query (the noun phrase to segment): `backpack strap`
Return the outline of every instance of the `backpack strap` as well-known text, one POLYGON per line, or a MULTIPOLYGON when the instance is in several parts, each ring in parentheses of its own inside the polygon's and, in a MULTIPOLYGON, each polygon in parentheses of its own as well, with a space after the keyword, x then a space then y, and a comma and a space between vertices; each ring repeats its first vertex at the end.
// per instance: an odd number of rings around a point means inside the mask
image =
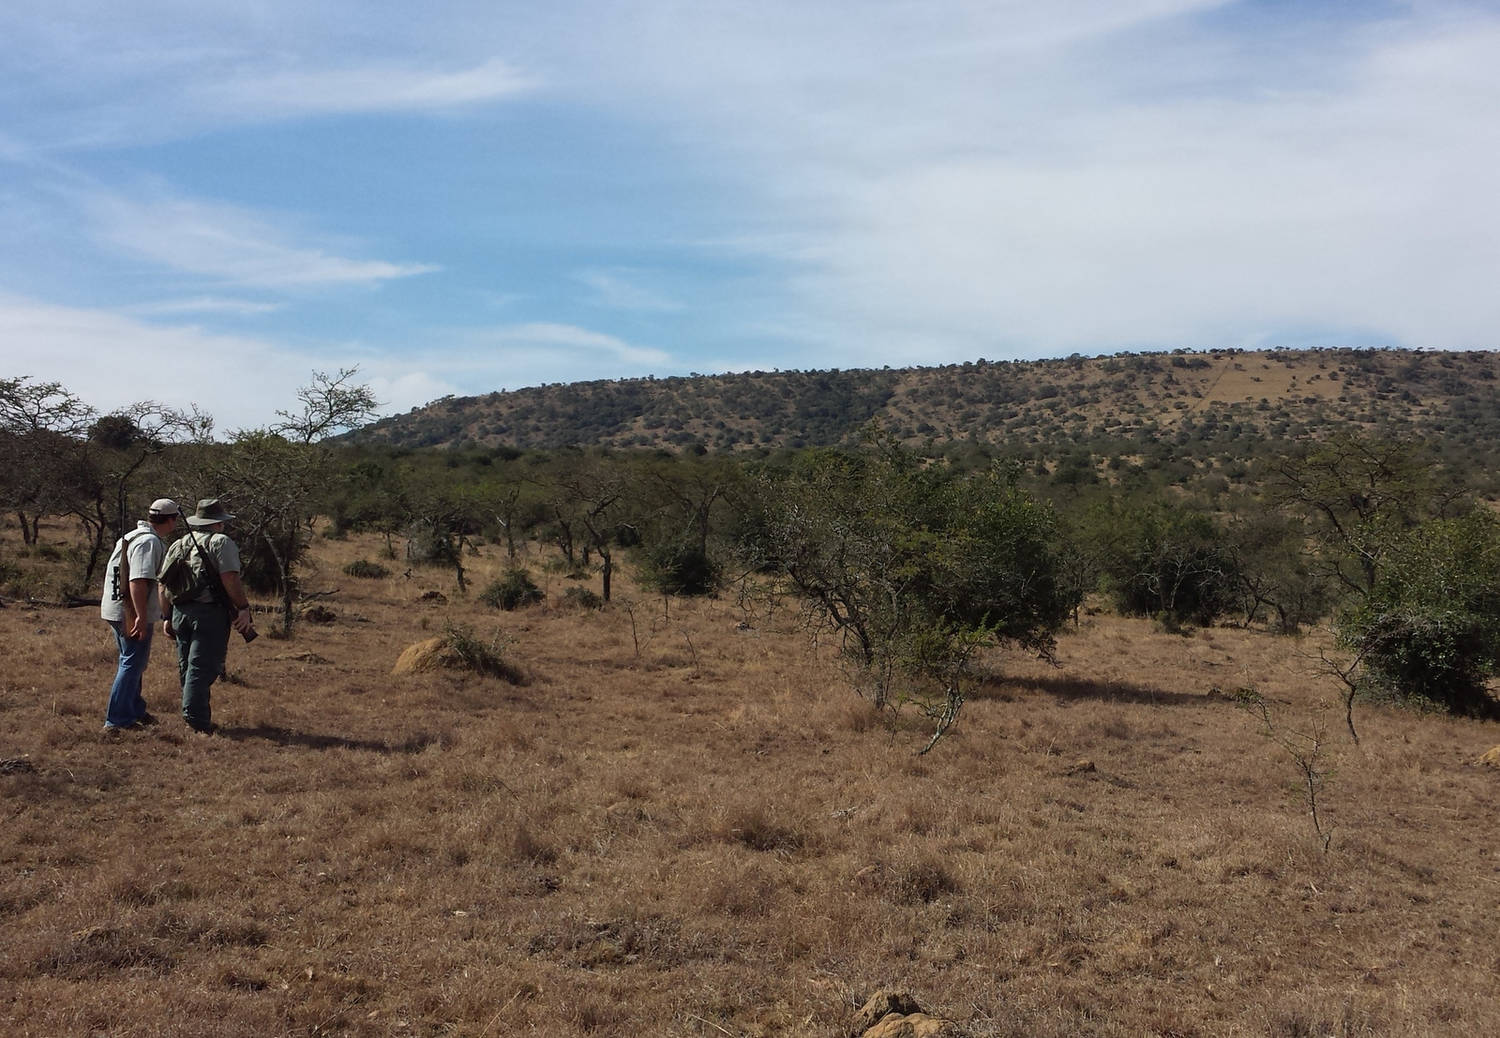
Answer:
POLYGON ((120 540, 121 551, 119 568, 120 574, 120 586, 123 608, 127 618, 135 612, 133 602, 130 595, 130 577, 131 569, 129 553, 132 537, 144 532, 138 527, 123 535, 120 540))

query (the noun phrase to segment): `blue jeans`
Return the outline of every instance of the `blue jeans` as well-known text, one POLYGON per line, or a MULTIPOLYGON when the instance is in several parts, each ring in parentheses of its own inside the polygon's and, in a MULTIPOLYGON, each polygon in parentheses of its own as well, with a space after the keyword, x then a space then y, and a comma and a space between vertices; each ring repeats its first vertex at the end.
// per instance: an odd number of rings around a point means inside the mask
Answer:
POLYGON ((137 640, 126 635, 123 621, 107 621, 115 634, 119 652, 119 664, 111 690, 105 722, 119 728, 129 727, 146 715, 147 711, 141 692, 143 675, 148 665, 153 631, 151 625, 147 625, 145 638, 137 640))
POLYGON ((212 728, 210 689, 214 681, 223 673, 231 624, 226 609, 216 604, 190 602, 174 605, 172 621, 177 640, 179 673, 182 691, 182 716, 190 727, 202 731, 212 728))

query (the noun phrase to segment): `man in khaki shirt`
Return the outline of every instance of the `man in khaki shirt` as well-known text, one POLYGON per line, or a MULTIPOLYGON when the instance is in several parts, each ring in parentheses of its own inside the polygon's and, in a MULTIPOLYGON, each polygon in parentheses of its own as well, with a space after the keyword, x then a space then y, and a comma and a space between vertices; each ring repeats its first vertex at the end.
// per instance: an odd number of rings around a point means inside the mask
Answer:
POLYGON ((173 545, 162 565, 165 569, 179 553, 188 559, 196 572, 203 566, 202 555, 208 555, 217 571, 226 608, 209 587, 185 601, 173 601, 170 618, 163 621, 164 634, 176 637, 182 693, 182 716, 190 728, 202 735, 212 734, 216 727, 212 721, 210 690, 215 680, 223 673, 230 629, 246 634, 252 629, 252 616, 240 576, 241 563, 237 546, 223 531, 234 516, 226 511, 216 497, 199 500, 195 514, 186 519, 191 530, 173 545))

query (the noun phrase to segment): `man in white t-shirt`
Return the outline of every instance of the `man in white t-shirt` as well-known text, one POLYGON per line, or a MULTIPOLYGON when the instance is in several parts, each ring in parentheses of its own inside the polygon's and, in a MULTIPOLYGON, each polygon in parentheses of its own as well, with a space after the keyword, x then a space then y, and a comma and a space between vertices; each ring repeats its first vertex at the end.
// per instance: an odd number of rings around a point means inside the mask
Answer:
POLYGON ((156 578, 166 549, 164 541, 174 532, 181 512, 174 500, 162 498, 151 504, 147 521, 141 521, 117 543, 105 569, 105 584, 101 602, 101 615, 114 631, 119 651, 119 663, 108 702, 104 731, 109 734, 156 722, 149 712, 141 694, 142 678, 148 665, 154 624, 162 618, 156 578))

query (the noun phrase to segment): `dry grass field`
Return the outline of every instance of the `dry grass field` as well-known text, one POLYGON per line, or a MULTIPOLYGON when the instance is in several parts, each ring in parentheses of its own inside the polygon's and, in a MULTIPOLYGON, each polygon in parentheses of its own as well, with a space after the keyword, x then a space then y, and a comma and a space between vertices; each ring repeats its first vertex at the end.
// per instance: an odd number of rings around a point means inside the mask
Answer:
MULTIPOLYGON (((1500 845, 1495 841, 1500 772, 1475 761, 1500 741, 1500 726, 1361 706, 1354 746, 1330 685, 1307 660, 1318 644, 1227 628, 1177 634, 1099 614, 1061 638, 1058 668, 1002 653, 955 729, 925 758, 921 724, 886 727, 849 691, 829 650, 795 627, 795 611, 722 599, 664 604, 623 581, 615 605, 596 613, 563 605, 564 578, 548 574, 546 604, 504 614, 458 594, 445 570, 363 581, 341 573, 353 558, 377 558, 375 540, 317 543, 310 586, 331 590, 332 622, 230 648, 230 681, 214 688, 219 737, 191 737, 175 715, 175 660, 159 640, 145 690, 161 725, 109 739, 99 732, 113 664, 112 639, 95 611, 10 605, 0 611, 0 1013, 7 1035, 845 1035, 852 1010, 878 986, 899 986, 971 1035, 1475 1035, 1500 1033, 1500 845), (451 672, 392 675, 401 650, 458 622, 500 642, 525 684, 451 672), (1232 695, 1246 686, 1265 696, 1278 734, 1324 730, 1317 804, 1329 845, 1314 832, 1295 759, 1232 695)), ((498 549, 471 560, 478 587, 501 569, 498 549)))

